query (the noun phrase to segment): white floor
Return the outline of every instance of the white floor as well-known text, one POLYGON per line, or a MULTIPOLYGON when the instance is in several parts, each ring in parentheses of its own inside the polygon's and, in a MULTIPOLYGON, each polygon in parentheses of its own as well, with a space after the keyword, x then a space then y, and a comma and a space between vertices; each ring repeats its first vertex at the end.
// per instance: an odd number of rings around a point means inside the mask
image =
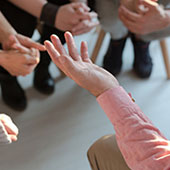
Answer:
MULTIPOLYGON (((56 67, 52 63, 50 70, 56 81, 56 89, 54 94, 50 96, 45 96, 37 92, 32 86, 32 80, 33 74, 18 79, 25 90, 28 98, 28 108, 23 112, 16 112, 10 109, 0 100, 0 111, 7 113, 13 118, 20 129, 19 141, 9 146, 0 146, 0 170, 73 170, 91 170, 86 157, 86 153, 91 144, 100 137, 106 134, 114 133, 113 127, 97 103, 94 97, 84 90, 79 87, 71 80, 69 78, 61 77, 56 67)), ((170 139, 170 97, 170 81, 166 80, 166 75, 162 57, 159 45, 157 41, 153 42, 151 46, 151 53, 153 57, 154 66, 153 73, 150 79, 144 80, 137 78, 131 70, 133 57, 132 47, 130 41, 128 40, 123 58, 124 58, 122 73, 118 77, 118 79, 121 84, 127 91, 132 93, 136 101, 149 118, 153 121, 156 126, 160 128, 163 133, 170 139)), ((96 37, 96 33, 92 33, 75 38, 78 45, 81 40, 87 40, 89 44, 89 51, 91 52, 95 43, 96 37)), ((107 35, 99 55, 97 63, 100 65, 102 62, 102 58, 107 48, 109 35, 107 35)))

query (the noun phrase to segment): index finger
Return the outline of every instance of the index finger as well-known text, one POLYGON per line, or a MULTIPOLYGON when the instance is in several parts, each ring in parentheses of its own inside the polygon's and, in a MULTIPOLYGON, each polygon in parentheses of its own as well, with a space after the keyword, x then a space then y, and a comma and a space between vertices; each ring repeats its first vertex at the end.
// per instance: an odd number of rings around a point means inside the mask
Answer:
POLYGON ((54 62, 55 64, 55 62, 60 55, 58 51, 56 50, 54 46, 51 42, 46 40, 44 43, 48 53, 49 53, 49 54, 51 58, 54 62))
POLYGON ((61 43, 60 38, 59 40, 58 36, 54 35, 51 35, 51 40, 55 48, 60 54, 61 55, 67 55, 67 53, 65 49, 61 43))
POLYGON ((30 40, 27 41, 28 44, 26 46, 30 48, 35 48, 41 51, 45 51, 46 50, 45 46, 39 43, 35 42, 30 39, 30 40))
POLYGON ((83 12, 85 13, 81 13, 78 17, 80 17, 78 18, 82 20, 86 19, 90 20, 94 18, 97 18, 98 14, 97 16, 97 13, 93 12, 83 12))
POLYGON ((79 8, 83 8, 84 10, 88 12, 89 10, 90 12, 90 8, 84 3, 80 2, 74 2, 70 4, 72 5, 72 7, 76 10, 79 8))
POLYGON ((46 50, 45 46, 39 43, 35 42, 31 39, 22 35, 18 34, 20 35, 17 34, 16 36, 19 40, 19 41, 21 44, 22 45, 28 48, 35 48, 41 51, 45 51, 46 50))
POLYGON ((17 50, 22 53, 29 53, 30 51, 31 50, 27 48, 18 43, 17 44, 13 44, 12 47, 13 49, 17 50))

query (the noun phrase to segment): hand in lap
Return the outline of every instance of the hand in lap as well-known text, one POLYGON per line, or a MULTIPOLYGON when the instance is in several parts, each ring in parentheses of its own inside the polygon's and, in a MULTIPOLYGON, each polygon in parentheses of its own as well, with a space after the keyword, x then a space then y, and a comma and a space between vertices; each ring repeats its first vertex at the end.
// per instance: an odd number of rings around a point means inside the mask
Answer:
POLYGON ((66 32, 65 35, 66 42, 68 47, 69 55, 66 51, 61 43, 59 39, 56 35, 52 35, 51 38, 52 43, 49 41, 45 41, 45 45, 47 50, 53 61, 66 75, 72 79, 80 86, 86 89, 92 93, 96 97, 103 93, 105 91, 111 88, 116 87, 119 85, 118 81, 108 72, 102 68, 92 63, 90 59, 89 58, 87 46, 86 42, 82 42, 81 45, 81 54, 80 56, 78 52, 73 38, 71 34, 72 33, 66 32))

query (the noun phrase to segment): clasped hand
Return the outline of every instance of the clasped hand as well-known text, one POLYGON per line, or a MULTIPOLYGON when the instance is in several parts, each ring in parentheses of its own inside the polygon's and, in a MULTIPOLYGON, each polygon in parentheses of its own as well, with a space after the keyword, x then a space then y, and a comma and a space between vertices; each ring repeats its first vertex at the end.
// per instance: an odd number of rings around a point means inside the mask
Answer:
POLYGON ((38 63, 39 63, 40 57, 38 49, 42 51, 46 49, 45 48, 44 46, 40 44, 35 42, 29 38, 19 34, 15 34, 17 35, 9 35, 5 41, 3 42, 2 43, 3 49, 6 51, 3 51, 3 56, 1 59, 1 64, 11 75, 16 76, 20 76, 20 75, 24 76, 32 72, 38 63))
POLYGON ((85 3, 78 2, 74 2, 69 4, 61 6, 58 11, 57 14, 55 23, 55 27, 63 31, 69 31, 74 35, 78 35, 89 32, 92 28, 96 27, 99 23, 97 19, 97 14, 94 12, 90 12, 89 13, 90 9, 85 3))
POLYGON ((167 10, 166 10, 154 0, 138 0, 136 12, 134 11, 132 11, 123 5, 120 6, 119 11, 119 17, 126 27, 133 33, 143 35, 157 31, 158 31, 165 28, 169 26, 169 15, 167 10), (144 9, 139 7, 143 6, 146 10, 142 10, 144 9))

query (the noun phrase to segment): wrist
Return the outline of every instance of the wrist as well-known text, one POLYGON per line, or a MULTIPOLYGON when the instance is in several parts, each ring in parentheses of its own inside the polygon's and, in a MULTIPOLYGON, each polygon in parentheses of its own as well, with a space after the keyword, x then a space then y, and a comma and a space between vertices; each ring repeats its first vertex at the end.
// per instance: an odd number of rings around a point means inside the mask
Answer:
POLYGON ((120 86, 118 82, 118 81, 113 78, 113 80, 109 79, 111 80, 107 80, 109 81, 106 87, 105 84, 104 84, 96 89, 96 91, 94 88, 93 92, 90 92, 97 98, 98 97, 110 89, 116 88, 120 86))

